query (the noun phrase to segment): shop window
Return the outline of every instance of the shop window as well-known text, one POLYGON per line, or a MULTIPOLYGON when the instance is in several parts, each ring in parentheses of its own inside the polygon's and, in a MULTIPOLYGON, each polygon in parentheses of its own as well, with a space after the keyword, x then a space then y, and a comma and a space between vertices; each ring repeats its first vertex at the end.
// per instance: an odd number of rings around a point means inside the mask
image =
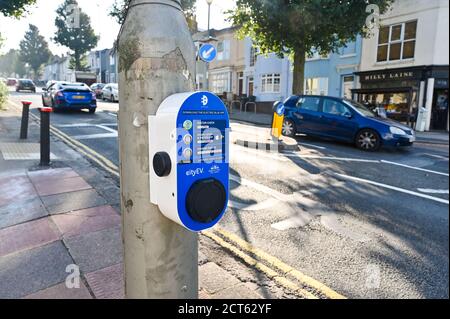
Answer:
POLYGON ((281 78, 280 74, 264 74, 266 75, 262 75, 261 89, 261 93, 280 93, 281 89, 280 85, 281 83, 281 78))
POLYGON ((414 21, 396 25, 382 27, 379 32, 377 62, 384 62, 411 59, 415 56, 416 37, 417 27, 417 21, 414 21))

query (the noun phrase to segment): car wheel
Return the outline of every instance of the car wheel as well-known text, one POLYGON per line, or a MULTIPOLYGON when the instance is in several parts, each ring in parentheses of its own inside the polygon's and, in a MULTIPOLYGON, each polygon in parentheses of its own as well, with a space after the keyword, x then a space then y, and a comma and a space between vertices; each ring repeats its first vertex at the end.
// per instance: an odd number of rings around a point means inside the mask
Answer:
POLYGON ((111 103, 115 103, 115 99, 113 95, 111 95, 111 100, 110 98, 111 103))
POLYGON ((357 134, 356 141, 356 146, 360 149, 366 151, 372 152, 376 151, 380 148, 381 144, 381 140, 379 135, 376 131, 369 129, 364 129, 357 134))
POLYGON ((291 120, 285 120, 283 124, 282 131, 283 136, 294 137, 296 136, 296 132, 295 123, 291 120))
POLYGON ((96 108, 91 108, 90 110, 89 108, 89 113, 92 114, 94 114, 96 112, 96 108))

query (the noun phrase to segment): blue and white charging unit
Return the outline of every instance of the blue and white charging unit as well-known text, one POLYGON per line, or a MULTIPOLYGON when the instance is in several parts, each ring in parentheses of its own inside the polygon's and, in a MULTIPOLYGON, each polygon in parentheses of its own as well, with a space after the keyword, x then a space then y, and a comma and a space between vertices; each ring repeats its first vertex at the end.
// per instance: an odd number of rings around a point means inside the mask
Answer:
POLYGON ((150 199, 153 204, 158 205, 160 210, 166 217, 192 231, 197 232, 211 228, 219 222, 226 211, 229 197, 229 132, 230 124, 228 112, 222 101, 214 94, 207 92, 191 92, 172 95, 164 100, 155 116, 149 116, 150 162, 150 199))

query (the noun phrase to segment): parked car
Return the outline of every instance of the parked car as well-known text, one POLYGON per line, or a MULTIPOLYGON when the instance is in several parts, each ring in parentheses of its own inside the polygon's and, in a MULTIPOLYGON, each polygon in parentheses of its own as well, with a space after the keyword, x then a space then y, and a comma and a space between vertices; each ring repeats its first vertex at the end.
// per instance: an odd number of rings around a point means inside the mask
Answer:
POLYGON ((32 80, 28 79, 20 79, 17 81, 16 88, 16 92, 25 91, 30 91, 36 93, 36 86, 34 82, 32 80))
POLYGON ((63 110, 81 110, 85 109, 92 113, 96 113, 97 104, 96 95, 86 84, 82 83, 56 82, 51 82, 48 87, 44 88, 43 87, 42 102, 44 106, 52 107, 54 111, 63 110))
POLYGON ((119 95, 118 84, 112 83, 106 85, 105 86, 102 91, 102 98, 103 100, 107 100, 113 102, 118 102, 119 100, 119 95))
POLYGON ((332 97, 320 96, 292 96, 284 102, 286 108, 285 119, 283 127, 283 134, 287 136, 294 136, 299 133, 341 141, 353 143, 360 149, 367 151, 376 151, 383 146, 389 147, 408 146, 412 146, 416 140, 416 136, 414 130, 405 125, 390 119, 380 117, 370 110, 361 104, 350 100, 332 97))
POLYGON ((95 83, 90 86, 90 87, 92 91, 96 93, 96 97, 98 98, 102 98, 102 91, 105 86, 105 84, 99 83, 95 83))
POLYGON ((15 86, 17 83, 17 79, 13 78, 8 78, 7 81, 7 86, 15 86))

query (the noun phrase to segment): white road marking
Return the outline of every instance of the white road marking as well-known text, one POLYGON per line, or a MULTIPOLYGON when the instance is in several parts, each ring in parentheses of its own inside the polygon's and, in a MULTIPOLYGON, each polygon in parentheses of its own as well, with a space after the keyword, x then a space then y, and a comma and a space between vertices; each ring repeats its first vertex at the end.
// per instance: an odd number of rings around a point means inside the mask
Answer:
POLYGON ((303 146, 308 146, 314 148, 322 150, 326 150, 328 148, 320 146, 319 146, 312 144, 300 142, 300 146, 305 145, 303 146))
POLYGON ((259 191, 265 194, 275 198, 282 201, 286 201, 292 199, 293 195, 286 195, 271 188, 261 184, 233 175, 230 175, 230 179, 243 186, 247 186, 259 191))
POLYGON ((314 155, 303 155, 296 153, 288 154, 290 153, 282 153, 282 155, 289 157, 297 157, 301 159, 308 159, 327 160, 344 161, 353 162, 374 163, 378 163, 376 164, 382 163, 378 160, 359 159, 357 158, 347 158, 333 157, 314 155))
POLYGON ((234 201, 230 200, 228 206, 228 207, 244 211, 258 211, 272 208, 273 207, 278 204, 279 201, 275 199, 271 198, 269 199, 264 201, 260 203, 249 205, 236 201, 234 201))
POLYGON ((425 153, 423 154, 421 155, 423 155, 436 158, 441 159, 448 161, 449 161, 449 157, 442 156, 433 154, 425 153))
POLYGON ((449 194, 449 190, 444 190, 430 189, 426 189, 418 188, 418 191, 423 193, 432 194, 449 194))
POLYGON ((350 176, 331 172, 330 174, 333 175, 338 176, 342 178, 347 180, 359 182, 376 186, 392 190, 403 193, 430 200, 442 203, 449 205, 449 200, 447 200, 427 195, 396 187, 389 185, 376 182, 368 180, 350 176))
POLYGON ((416 167, 389 161, 383 160, 380 162, 393 165, 407 168, 430 173, 439 175, 446 176, 448 177, 449 175, 450 174, 431 170, 416 167))

